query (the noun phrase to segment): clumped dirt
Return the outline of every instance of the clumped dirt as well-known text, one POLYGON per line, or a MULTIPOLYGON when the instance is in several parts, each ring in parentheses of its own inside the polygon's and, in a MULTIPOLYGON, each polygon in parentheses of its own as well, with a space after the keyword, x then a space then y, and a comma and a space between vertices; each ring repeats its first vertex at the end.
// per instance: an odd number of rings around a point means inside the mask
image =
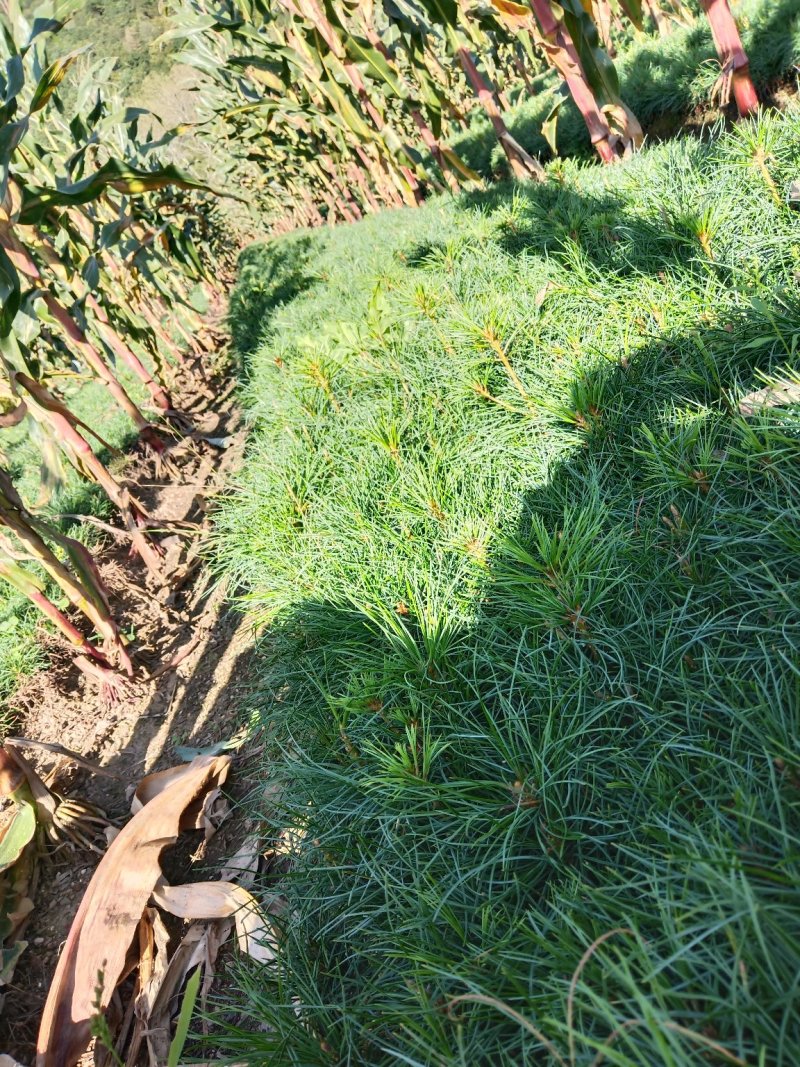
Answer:
MULTIPOLYGON (((139 560, 131 557, 126 539, 104 532, 96 558, 111 595, 112 608, 123 632, 133 637, 130 649, 138 675, 115 696, 73 666, 71 650, 49 638, 50 666, 26 681, 11 702, 16 737, 70 749, 104 771, 97 774, 47 749, 26 746, 23 751, 40 772, 62 764, 53 788, 66 797, 89 801, 120 826, 129 815, 129 788, 150 772, 180 763, 188 754, 176 751, 181 746, 201 747, 228 740, 242 730, 242 707, 252 643, 246 621, 229 606, 228 593, 205 567, 203 554, 209 530, 208 507, 240 461, 244 438, 230 383, 220 377, 178 395, 176 405, 190 417, 193 432, 169 448, 165 458, 134 451, 122 472, 150 514, 165 525, 159 538, 174 581, 158 590, 139 560)), ((29 945, 17 965, 0 1018, 0 1049, 25 1064, 33 1062, 40 1016, 60 950, 100 855, 67 842, 41 856, 34 911, 24 936, 29 945)), ((230 818, 206 846, 201 834, 193 834, 170 856, 168 875, 173 883, 204 876, 195 872, 221 867, 249 830, 242 819, 230 818)), ((238 753, 225 792, 235 800, 251 788, 246 769, 257 741, 251 736, 238 753)))

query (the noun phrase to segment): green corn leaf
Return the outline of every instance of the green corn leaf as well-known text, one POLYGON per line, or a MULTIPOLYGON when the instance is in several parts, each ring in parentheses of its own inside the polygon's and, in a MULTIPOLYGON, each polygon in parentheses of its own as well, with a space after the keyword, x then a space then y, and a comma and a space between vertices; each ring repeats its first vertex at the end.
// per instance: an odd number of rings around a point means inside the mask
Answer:
POLYGON ((554 156, 558 156, 557 137, 557 124, 561 108, 565 101, 567 95, 561 90, 557 95, 542 125, 541 130, 542 134, 551 150, 554 156))
POLYGON ((63 80, 69 68, 77 57, 87 51, 90 46, 86 45, 69 53, 50 64, 42 75, 32 98, 29 109, 30 114, 37 112, 45 106, 63 80))
POLYGON ((375 140, 375 133, 361 117, 359 113, 350 101, 341 86, 332 77, 320 80, 320 87, 333 108, 352 132, 363 142, 375 140))
POLYGON ((456 51, 460 45, 459 24, 459 10, 456 0, 420 0, 420 6, 423 7, 433 24, 441 28, 444 32, 449 46, 452 51, 456 51))
POLYGON ((29 186, 24 189, 20 220, 21 225, 31 225, 39 223, 53 207, 84 204, 98 198, 109 186, 129 196, 160 189, 170 185, 185 189, 195 189, 213 192, 221 196, 233 196, 234 194, 215 190, 203 182, 190 177, 172 164, 150 171, 132 166, 124 161, 115 158, 108 161, 95 172, 80 181, 57 188, 29 186))
POLYGON ((197 967, 187 982, 186 988, 176 1026, 175 1034, 169 1048, 167 1067, 179 1067, 181 1058, 188 1036, 189 1027, 199 991, 201 968, 197 967))
POLYGON ((592 19, 586 12, 580 0, 562 0, 563 19, 578 52, 588 82, 600 104, 620 104, 618 75, 611 59, 602 47, 597 29, 592 19))
POLYGON ((13 977, 15 967, 21 955, 28 945, 27 941, 16 941, 11 947, 0 950, 0 985, 5 985, 9 983, 13 977))
POLYGON ((450 166, 459 172, 463 177, 481 186, 482 180, 479 174, 471 168, 451 149, 445 146, 441 146, 440 150, 450 166))
POLYGON ((368 41, 358 37, 349 35, 343 35, 343 43, 348 54, 361 68, 366 70, 386 84, 395 96, 401 99, 406 99, 408 95, 396 73, 392 68, 385 56, 377 49, 370 45, 368 41))
POLYGON ((15 807, 0 837, 0 872, 4 871, 16 863, 23 851, 35 836, 37 825, 35 804, 26 780, 6 799, 10 799, 15 807))
POLYGON ((51 524, 36 520, 33 525, 40 535, 48 538, 60 546, 66 554, 74 572, 79 578, 84 591, 95 607, 99 615, 107 621, 112 622, 107 591, 99 570, 90 552, 80 541, 63 534, 51 524))
POLYGON ((6 84, 4 102, 7 104, 17 97, 23 88, 25 79, 22 58, 18 55, 14 55, 9 58, 6 63, 6 72, 5 76, 6 84))
POLYGON ((29 35, 26 44, 22 50, 25 54, 37 38, 47 33, 54 33, 63 28, 64 22, 56 18, 40 17, 36 17, 33 21, 29 35))
POLYGON ((618 5, 636 28, 641 30, 643 27, 643 9, 642 0, 617 0, 618 5))
POLYGON ((26 571, 18 564, 10 559, 0 559, 0 577, 5 579, 12 587, 26 597, 30 598, 32 594, 42 593, 44 589, 43 583, 37 578, 26 571))
POLYGON ((0 337, 8 337, 11 332, 14 320, 20 307, 21 291, 19 276, 13 264, 4 249, 0 245, 0 337))

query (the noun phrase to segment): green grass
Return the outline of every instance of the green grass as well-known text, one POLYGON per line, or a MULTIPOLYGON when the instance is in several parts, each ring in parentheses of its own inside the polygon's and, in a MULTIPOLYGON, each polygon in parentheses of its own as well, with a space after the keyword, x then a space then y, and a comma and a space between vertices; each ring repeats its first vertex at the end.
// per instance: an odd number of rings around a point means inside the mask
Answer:
MULTIPOLYGON (((620 96, 635 113, 650 139, 670 134, 697 109, 704 111, 713 105, 713 91, 720 69, 707 18, 697 11, 695 24, 689 27, 676 26, 668 38, 660 38, 649 33, 628 41, 615 61, 620 80, 620 96)), ((781 79, 795 80, 800 57, 800 7, 795 0, 743 0, 732 5, 737 15, 753 79, 762 99, 766 99, 781 79)), ((551 152, 540 130, 551 109, 560 83, 549 73, 535 80, 536 93, 530 94, 522 87, 506 119, 510 132, 530 151, 547 159, 551 152)), ((469 130, 453 139, 453 146, 471 166, 483 175, 508 175, 506 160, 484 113, 477 107, 473 110, 469 130)), ((563 156, 591 157, 593 153, 583 119, 569 98, 560 109, 557 130, 558 153, 563 156)))
POLYGON ((537 1064, 696 1065, 728 1062, 787 1067, 800 1061, 800 615, 800 412, 794 406, 741 418, 736 398, 796 364, 800 327, 800 218, 780 199, 800 169, 800 114, 794 111, 728 132, 656 146, 611 170, 559 163, 547 184, 511 187, 267 243, 246 251, 230 314, 243 368, 251 428, 248 460, 218 517, 217 565, 246 590, 245 605, 265 624, 255 700, 268 735, 263 770, 270 789, 248 805, 270 834, 290 825, 304 831, 290 873, 276 882, 288 898, 282 953, 273 969, 240 969, 236 1016, 220 1002, 214 1046, 251 1065, 537 1064), (757 163, 760 145, 777 198, 757 163))

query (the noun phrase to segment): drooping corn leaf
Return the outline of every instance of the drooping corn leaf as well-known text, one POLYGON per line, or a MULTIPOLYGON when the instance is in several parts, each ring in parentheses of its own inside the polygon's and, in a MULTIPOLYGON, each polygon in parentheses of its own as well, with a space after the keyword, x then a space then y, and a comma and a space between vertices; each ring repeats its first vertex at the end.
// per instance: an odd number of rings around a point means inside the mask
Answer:
POLYGON ((40 78, 29 106, 29 113, 33 114, 44 108, 66 75, 69 68, 78 56, 86 52, 91 45, 85 45, 57 59, 48 66, 40 78))
POLYGON ((14 319, 20 307, 21 291, 19 276, 4 248, 0 244, 0 337, 7 337, 11 331, 14 319))
MULTIPOLYGON (((53 207, 85 204, 97 198, 109 187, 128 195, 135 195, 172 186, 183 189, 191 189, 215 192, 209 185, 188 175, 172 164, 150 170, 136 167, 114 157, 93 173, 80 181, 53 188, 29 186, 24 189, 23 200, 20 215, 20 224, 33 226, 41 221, 53 207)), ((218 192, 217 195, 232 196, 229 192, 218 192)))

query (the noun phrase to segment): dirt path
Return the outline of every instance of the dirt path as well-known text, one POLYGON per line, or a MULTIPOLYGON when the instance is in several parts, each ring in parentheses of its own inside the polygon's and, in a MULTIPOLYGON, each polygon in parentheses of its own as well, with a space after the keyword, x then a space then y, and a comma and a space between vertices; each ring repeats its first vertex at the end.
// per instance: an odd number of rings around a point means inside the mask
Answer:
MULTIPOLYGON (((202 558, 208 531, 208 506, 241 459, 244 436, 234 401, 210 405, 194 393, 180 398, 198 431, 169 450, 170 475, 154 456, 132 456, 124 471, 127 478, 139 486, 138 495, 154 518, 194 526, 161 538, 166 558, 177 579, 169 590, 154 590, 138 560, 131 559, 125 541, 107 536, 99 555, 100 569, 112 595, 112 607, 125 632, 133 634, 132 652, 139 676, 115 700, 73 667, 68 649, 53 644, 50 667, 29 679, 11 702, 18 737, 68 748, 109 772, 100 776, 39 748, 24 749, 40 771, 63 762, 54 787, 63 796, 90 801, 120 825, 129 814, 128 787, 152 771, 179 763, 187 756, 179 746, 200 747, 230 739, 242 727, 241 711, 252 645, 246 622, 228 607, 227 590, 216 585, 202 558)), ((32 1063, 40 1015, 59 953, 79 902, 101 855, 68 842, 42 856, 33 914, 24 935, 28 946, 19 961, 0 1016, 0 1050, 27 1064, 32 1063)), ((191 834, 191 853, 177 859, 183 881, 190 869, 217 864, 232 853, 246 829, 231 818, 213 839, 211 853, 191 834)), ((234 795, 247 787, 243 775, 232 775, 234 795)), ((231 392, 218 380, 211 392, 231 392)))

